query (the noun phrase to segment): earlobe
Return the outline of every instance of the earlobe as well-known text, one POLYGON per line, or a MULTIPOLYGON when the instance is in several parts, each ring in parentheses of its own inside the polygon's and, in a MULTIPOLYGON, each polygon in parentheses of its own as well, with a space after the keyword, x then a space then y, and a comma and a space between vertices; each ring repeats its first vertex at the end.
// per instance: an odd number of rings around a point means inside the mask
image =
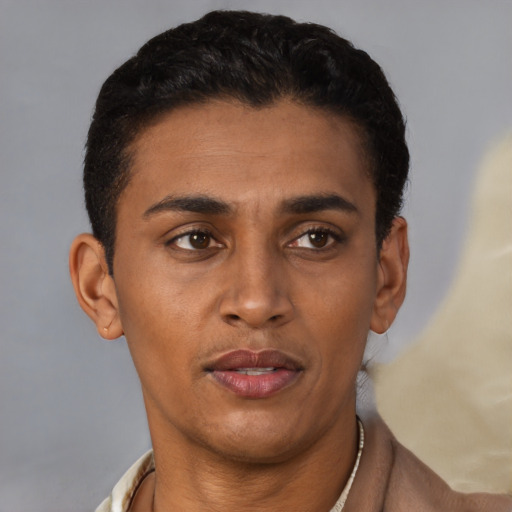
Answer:
POLYGON ((106 339, 115 339, 122 335, 123 331, 118 310, 118 304, 114 280, 109 274, 103 246, 92 234, 81 234, 75 238, 70 249, 69 264, 71 278, 78 301, 83 310, 94 322, 100 336, 106 339))
POLYGON ((407 278, 407 272, 409 257, 409 248, 407 234, 407 223, 403 217, 396 217, 393 221, 390 233, 383 242, 379 257, 377 291, 371 323, 371 329, 379 334, 388 330, 395 318, 405 298, 407 278))

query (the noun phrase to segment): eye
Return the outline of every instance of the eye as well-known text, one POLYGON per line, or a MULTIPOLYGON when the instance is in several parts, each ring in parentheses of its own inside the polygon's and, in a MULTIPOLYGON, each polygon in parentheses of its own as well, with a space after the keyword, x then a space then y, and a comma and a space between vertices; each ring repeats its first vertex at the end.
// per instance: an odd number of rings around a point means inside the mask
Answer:
POLYGON ((169 243, 169 245, 173 245, 182 249, 191 251, 204 250, 214 247, 222 247, 222 245, 215 240, 210 232, 197 230, 182 234, 172 239, 169 243))
POLYGON ((320 229, 311 229, 295 239, 289 244, 291 247, 295 247, 311 249, 322 249, 327 248, 336 243, 341 241, 341 237, 339 234, 327 229, 324 228, 320 229))

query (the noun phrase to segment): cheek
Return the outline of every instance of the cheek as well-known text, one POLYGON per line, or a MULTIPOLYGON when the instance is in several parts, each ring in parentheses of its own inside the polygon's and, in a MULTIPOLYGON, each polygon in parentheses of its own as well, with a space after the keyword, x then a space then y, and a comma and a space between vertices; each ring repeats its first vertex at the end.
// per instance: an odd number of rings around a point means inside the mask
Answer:
POLYGON ((173 375, 186 365, 187 353, 189 356, 192 342, 190 334, 196 330, 198 318, 197 310, 192 308, 189 298, 182 288, 156 272, 138 273, 136 278, 125 278, 120 271, 119 276, 118 292, 119 312, 127 342, 135 365, 142 380, 155 377, 162 378, 162 374, 157 375, 159 368, 166 365, 167 369, 163 375, 173 375))
POLYGON ((204 291, 204 283, 189 272, 184 272, 183 266, 170 261, 163 250, 142 247, 140 251, 129 251, 129 256, 120 254, 119 260, 124 263, 116 272, 116 283, 121 313, 124 321, 123 325, 126 331, 139 331, 141 327, 147 331, 151 329, 156 332, 165 327, 163 334, 168 329, 178 328, 182 319, 187 318, 192 327, 194 323, 194 316, 200 303, 205 296, 204 291))
POLYGON ((330 378, 342 369, 350 374, 357 372, 366 342, 372 316, 375 293, 375 285, 376 267, 370 260, 367 264, 363 261, 355 264, 350 268, 345 267, 342 271, 334 271, 329 279, 322 280, 322 288, 318 289, 305 283, 303 289, 310 290, 301 308, 305 312, 302 316, 308 325, 308 330, 315 337, 317 346, 325 369, 329 368, 328 374, 330 378))
POLYGON ((314 275, 303 277, 299 293, 303 296, 304 304, 304 309, 311 320, 328 329, 334 328, 339 333, 363 329, 368 330, 376 294, 376 264, 371 260, 360 259, 351 264, 346 264, 327 268, 323 276, 314 275))

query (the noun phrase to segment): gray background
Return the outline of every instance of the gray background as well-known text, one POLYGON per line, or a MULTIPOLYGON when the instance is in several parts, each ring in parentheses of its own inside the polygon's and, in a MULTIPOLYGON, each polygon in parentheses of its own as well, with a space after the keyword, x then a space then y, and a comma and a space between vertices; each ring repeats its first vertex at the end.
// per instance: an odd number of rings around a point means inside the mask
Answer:
POLYGON ((507 0, 398 0, 236 1, 120 0, 116 1, 0 0, 0 241, 0 511, 84 511, 94 509, 126 468, 150 445, 138 383, 124 341, 103 342, 76 303, 68 277, 67 251, 74 234, 88 229, 81 193, 81 165, 85 136, 95 97, 103 80, 151 36, 181 22, 191 20, 214 8, 240 8, 287 14, 299 20, 325 23, 369 52, 385 69, 408 119, 408 136, 412 157, 412 180, 406 212, 411 228, 412 259, 408 300, 392 333, 389 358, 421 331, 450 284, 464 237, 473 178, 481 156, 491 141, 512 127, 512 69, 510 58, 512 46, 512 3, 507 0))

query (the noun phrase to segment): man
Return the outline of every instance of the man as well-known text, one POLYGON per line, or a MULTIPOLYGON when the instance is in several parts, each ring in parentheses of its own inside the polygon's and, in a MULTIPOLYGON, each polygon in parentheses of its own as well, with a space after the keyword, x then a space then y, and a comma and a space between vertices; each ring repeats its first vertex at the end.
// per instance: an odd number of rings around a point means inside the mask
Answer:
POLYGON ((408 250, 406 221, 399 215, 408 168, 408 155, 401 112, 380 68, 364 53, 322 26, 295 23, 287 18, 240 12, 213 12, 194 23, 182 25, 151 40, 106 81, 100 93, 88 138, 84 175, 86 202, 94 233, 76 237, 70 255, 71 274, 78 300, 106 340, 125 335, 142 387, 154 450, 134 464, 99 511, 183 511, 226 510, 289 511, 512 510, 511 498, 457 494, 397 442, 376 414, 356 417, 356 382, 369 329, 382 334, 392 323, 405 295, 408 250))

